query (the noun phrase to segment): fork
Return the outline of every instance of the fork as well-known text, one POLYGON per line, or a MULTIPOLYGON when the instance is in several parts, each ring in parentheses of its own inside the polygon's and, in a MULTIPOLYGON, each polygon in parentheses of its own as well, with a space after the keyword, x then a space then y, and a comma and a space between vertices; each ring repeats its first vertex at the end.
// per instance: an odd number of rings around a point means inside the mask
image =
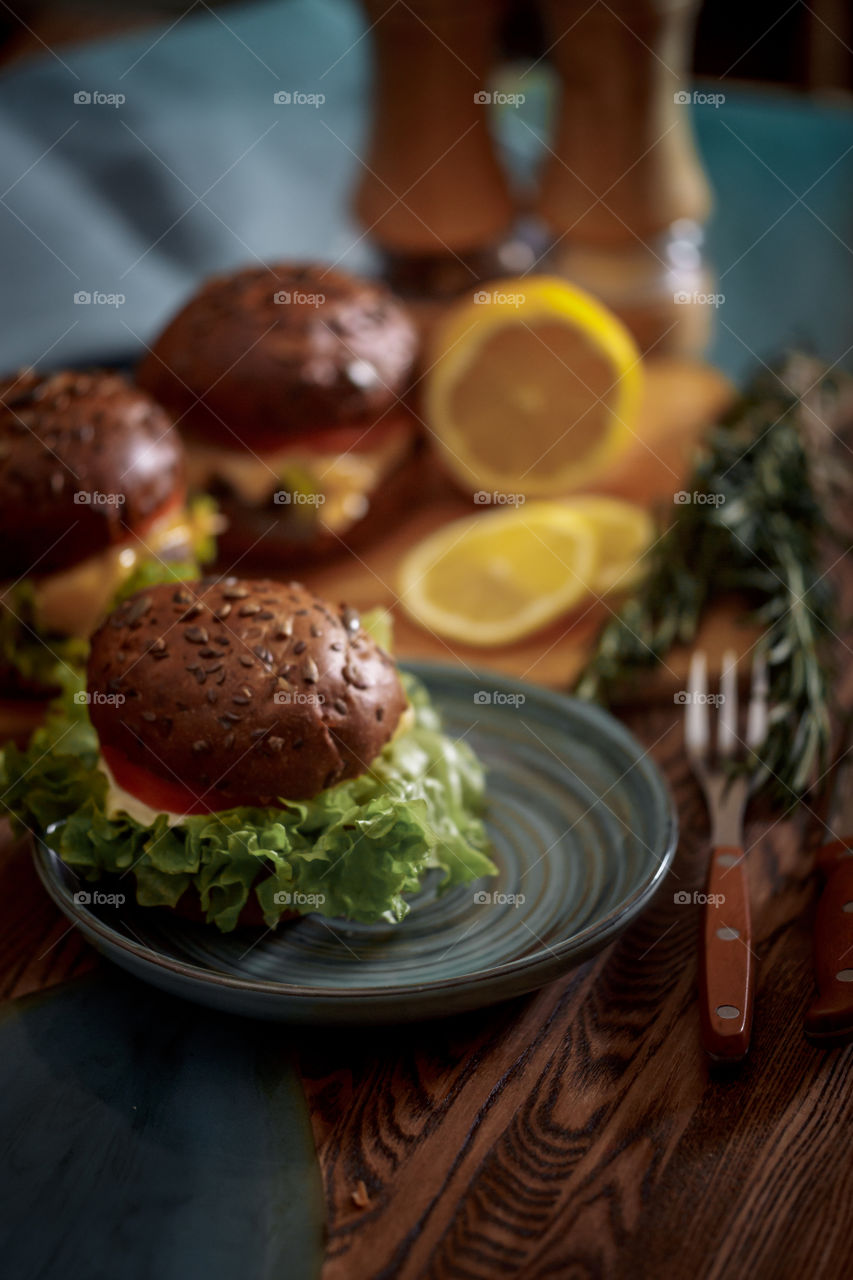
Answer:
POLYGON ((707 695, 707 664, 705 652, 697 650, 691 656, 685 714, 685 745, 690 766, 703 791, 711 820, 711 850, 700 947, 700 1006, 703 1044, 708 1054, 716 1061, 734 1062, 743 1058, 749 1050, 753 1017, 755 973, 743 833, 745 808, 768 729, 768 682, 764 655, 758 652, 753 662, 745 744, 748 769, 735 772, 730 768, 738 754, 738 715, 737 654, 728 650, 723 657, 719 696, 707 695), (716 753, 712 762, 709 706, 712 702, 718 707, 716 753))

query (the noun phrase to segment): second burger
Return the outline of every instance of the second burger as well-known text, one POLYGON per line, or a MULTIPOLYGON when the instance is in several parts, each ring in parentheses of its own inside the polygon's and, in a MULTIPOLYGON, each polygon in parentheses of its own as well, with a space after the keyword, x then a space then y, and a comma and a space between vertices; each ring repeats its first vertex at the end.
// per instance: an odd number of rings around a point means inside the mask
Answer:
POLYGON ((214 494, 230 523, 220 545, 225 558, 237 555, 269 564, 284 564, 340 550, 406 505, 405 475, 417 436, 416 421, 407 404, 418 347, 417 331, 402 304, 379 283, 316 265, 280 263, 211 278, 170 322, 138 369, 138 383, 169 411, 188 442, 191 486, 214 494))

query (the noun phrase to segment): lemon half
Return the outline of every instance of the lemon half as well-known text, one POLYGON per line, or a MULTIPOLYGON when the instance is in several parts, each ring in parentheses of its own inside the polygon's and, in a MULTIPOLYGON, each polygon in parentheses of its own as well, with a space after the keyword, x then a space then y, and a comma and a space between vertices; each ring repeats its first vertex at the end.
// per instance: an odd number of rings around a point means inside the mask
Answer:
POLYGON ((540 497, 560 496, 594 484, 620 460, 632 441, 642 386, 641 357, 633 338, 617 317, 588 294, 554 277, 533 276, 499 281, 452 306, 437 329, 424 395, 426 419, 449 471, 463 488, 540 497))

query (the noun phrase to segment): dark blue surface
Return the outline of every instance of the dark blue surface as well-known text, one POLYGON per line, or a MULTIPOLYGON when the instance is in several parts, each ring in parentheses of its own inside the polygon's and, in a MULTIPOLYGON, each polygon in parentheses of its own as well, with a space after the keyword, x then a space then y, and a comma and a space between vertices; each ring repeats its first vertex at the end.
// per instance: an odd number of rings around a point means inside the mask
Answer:
POLYGON ((306 1109, 285 1036, 276 1029, 206 1012, 151 990, 107 967, 98 975, 4 1007, 0 1022, 0 1267, 13 1280, 170 1280, 306 1280, 319 1274, 323 1250, 323 1195, 306 1109))
MULTIPOLYGON (((346 206, 366 137, 371 62, 358 7, 344 0, 294 0, 189 15, 162 37, 155 31, 59 52, 7 70, 0 78, 0 231, 0 367, 41 360, 47 364, 133 355, 205 273, 261 258, 317 256, 363 270, 371 265, 370 251, 346 206), (74 305, 77 290, 125 294, 121 307, 74 305), (72 98, 77 91, 125 94, 123 106, 77 105, 72 98), (323 106, 274 104, 274 92, 324 93, 323 106)), ((696 130, 717 198, 708 244, 727 301, 719 310, 712 358, 736 377, 789 342, 805 343, 832 361, 845 353, 853 335, 853 113, 780 94, 737 91, 724 81, 725 104, 692 108, 696 130)), ((534 167, 536 142, 507 115, 497 121, 511 159, 524 172, 534 167)), ((526 123, 538 130, 544 117, 545 94, 531 79, 526 123)))

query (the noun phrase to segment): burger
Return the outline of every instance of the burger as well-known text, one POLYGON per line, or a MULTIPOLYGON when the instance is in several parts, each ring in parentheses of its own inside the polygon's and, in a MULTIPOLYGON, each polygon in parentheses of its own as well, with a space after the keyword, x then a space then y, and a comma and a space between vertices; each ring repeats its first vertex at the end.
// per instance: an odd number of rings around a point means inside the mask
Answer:
POLYGON ((132 876, 140 906, 169 908, 229 931, 239 924, 277 925, 282 918, 313 912, 367 922, 401 920, 409 910, 408 899, 432 870, 441 890, 494 872, 482 819, 484 772, 467 746, 446 736, 424 689, 412 676, 401 672, 373 634, 381 622, 326 603, 297 583, 227 579, 157 585, 126 599, 92 636, 86 688, 59 706, 27 750, 6 752, 6 802, 19 824, 44 835, 62 859, 84 880, 132 876))
POLYGON ((167 415, 145 394, 116 373, 99 371, 44 374, 28 371, 0 380, 0 731, 11 737, 32 727, 41 710, 40 702, 86 659, 86 638, 122 594, 145 582, 198 574, 198 556, 213 554, 209 536, 213 527, 209 508, 201 503, 190 513, 186 506, 186 470, 183 446, 167 415))
POLYGON ((268 568, 319 557, 359 541, 405 508, 417 480, 411 460, 418 432, 406 400, 418 346, 415 328, 403 307, 382 284, 316 265, 282 263, 211 278, 170 322, 138 369, 138 383, 170 412, 187 440, 192 487, 215 494, 228 523, 219 548, 230 563, 237 555, 268 568))

